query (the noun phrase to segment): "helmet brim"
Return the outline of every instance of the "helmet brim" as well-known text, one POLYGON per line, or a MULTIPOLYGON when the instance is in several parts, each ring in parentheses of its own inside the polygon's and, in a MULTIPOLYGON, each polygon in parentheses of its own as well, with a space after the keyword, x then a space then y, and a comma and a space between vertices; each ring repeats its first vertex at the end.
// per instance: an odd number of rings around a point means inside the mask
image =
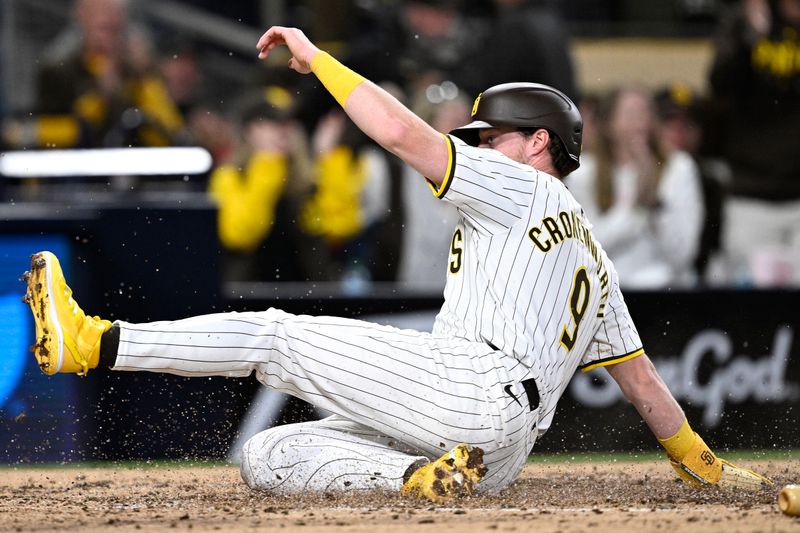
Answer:
POLYGON ((493 128, 494 126, 485 121, 478 120, 454 129, 448 133, 458 138, 472 146, 478 146, 480 143, 479 130, 484 129, 493 128))

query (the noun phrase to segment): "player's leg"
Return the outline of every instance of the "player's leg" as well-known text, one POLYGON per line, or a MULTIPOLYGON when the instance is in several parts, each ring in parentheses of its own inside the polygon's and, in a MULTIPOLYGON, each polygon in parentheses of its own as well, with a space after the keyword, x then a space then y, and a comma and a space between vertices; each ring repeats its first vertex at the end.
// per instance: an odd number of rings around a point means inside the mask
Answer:
POLYGON ((267 386, 297 396, 321 408, 368 426, 435 456, 461 442, 490 447, 497 446, 500 441, 518 439, 529 417, 520 415, 512 424, 519 430, 508 438, 505 434, 506 426, 502 422, 513 409, 503 409, 510 397, 502 398, 502 383, 509 383, 507 366, 498 363, 496 353, 485 344, 446 338, 354 320, 332 317, 296 316, 277 309, 262 312, 230 313, 200 316, 177 321, 140 324, 117 322, 121 338, 113 370, 155 371, 190 376, 247 376, 252 372, 267 386), (492 391, 497 398, 488 399, 486 391, 492 391))
POLYGON ((386 490, 443 502, 455 494, 473 494, 475 490, 487 488, 475 486, 486 473, 482 450, 461 444, 434 461, 394 439, 384 436, 372 429, 334 415, 324 420, 279 426, 260 432, 247 441, 242 450, 241 474, 248 487, 276 492, 295 493, 306 491, 335 491, 386 490))
POLYGON ((480 486, 484 489, 501 488, 512 482, 523 466, 535 438, 534 427, 539 411, 531 409, 521 382, 531 376, 516 359, 506 357, 484 344, 441 337, 343 318, 296 316, 273 308, 263 312, 207 315, 178 321, 141 324, 119 322, 120 342, 114 370, 160 371, 190 376, 222 375, 243 377, 254 370, 259 380, 269 387, 286 392, 407 444, 432 460, 461 442, 482 448, 489 472, 480 486), (512 385, 513 398, 505 389, 512 385))
POLYGON ((254 371, 261 382, 294 395, 404 442, 434 457, 462 442, 485 449, 488 468, 487 487, 507 485, 522 465, 532 443, 532 434, 539 412, 517 397, 506 395, 506 388, 530 377, 518 361, 496 352, 483 343, 440 337, 346 319, 299 317, 274 309, 261 313, 234 313, 202 316, 179 321, 144 324, 119 323, 108 332, 109 322, 87 318, 73 300, 54 255, 43 253, 33 257, 26 298, 30 301, 38 332, 43 332, 34 352, 46 372, 83 371, 99 364, 101 336, 115 369, 160 371, 193 376, 245 376, 254 371), (74 369, 53 365, 54 354, 62 352, 74 369), (120 341, 105 342, 116 333, 120 341))
POLYGON ((283 492, 374 489, 398 491, 407 477, 420 466, 428 462, 428 458, 395 439, 384 436, 372 429, 337 416, 333 416, 322 420, 277 426, 258 433, 246 442, 242 449, 241 474, 248 487, 283 492))

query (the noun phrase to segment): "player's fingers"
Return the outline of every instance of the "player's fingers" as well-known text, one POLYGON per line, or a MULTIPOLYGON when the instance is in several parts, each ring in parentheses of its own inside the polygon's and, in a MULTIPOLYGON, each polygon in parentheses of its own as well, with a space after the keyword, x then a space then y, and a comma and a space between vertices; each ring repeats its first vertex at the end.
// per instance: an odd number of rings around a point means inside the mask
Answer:
POLYGON ((262 59, 266 58, 271 50, 277 46, 286 43, 284 33, 285 28, 275 26, 266 31, 258 41, 256 46, 259 51, 258 57, 262 59))
POLYGON ((272 26, 261 36, 257 43, 256 47, 259 49, 266 47, 269 42, 277 35, 281 34, 282 27, 276 26, 272 26))
POLYGON ((271 50, 275 46, 264 46, 259 50, 258 57, 260 59, 265 59, 268 55, 271 50))
POLYGON ((286 43, 282 40, 278 41, 273 41, 268 44, 261 49, 259 53, 259 58, 262 59, 266 58, 273 49, 278 46, 286 43))

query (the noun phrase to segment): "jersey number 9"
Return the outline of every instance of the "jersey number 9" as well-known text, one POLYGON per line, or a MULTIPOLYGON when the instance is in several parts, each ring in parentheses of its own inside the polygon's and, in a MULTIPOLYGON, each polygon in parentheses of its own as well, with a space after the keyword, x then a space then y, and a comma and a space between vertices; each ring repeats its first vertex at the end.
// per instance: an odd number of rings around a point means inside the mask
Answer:
POLYGON ((574 328, 571 334, 566 324, 563 328, 560 343, 570 352, 575 344, 581 322, 588 308, 590 292, 590 281, 585 267, 580 267, 576 272, 570 296, 569 303, 572 319, 574 322, 574 328))

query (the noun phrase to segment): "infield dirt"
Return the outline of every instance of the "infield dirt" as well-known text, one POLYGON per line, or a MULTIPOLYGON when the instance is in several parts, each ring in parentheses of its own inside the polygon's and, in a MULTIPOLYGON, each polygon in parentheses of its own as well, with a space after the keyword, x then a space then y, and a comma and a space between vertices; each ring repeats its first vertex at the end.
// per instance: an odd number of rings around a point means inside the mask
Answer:
POLYGON ((347 494, 320 494, 288 497, 249 491, 243 484, 235 467, 77 468, 0 468, 0 531, 154 531, 158 530, 233 531, 280 529, 286 531, 399 531, 465 532, 474 531, 647 532, 651 531, 800 532, 800 519, 783 516, 777 508, 777 494, 783 485, 800 480, 800 460, 744 461, 744 465, 772 476, 776 487, 746 494, 725 490, 695 490, 679 483, 666 462, 639 462, 530 464, 510 488, 498 494, 482 494, 444 506, 405 499, 395 494, 377 493, 347 494))

